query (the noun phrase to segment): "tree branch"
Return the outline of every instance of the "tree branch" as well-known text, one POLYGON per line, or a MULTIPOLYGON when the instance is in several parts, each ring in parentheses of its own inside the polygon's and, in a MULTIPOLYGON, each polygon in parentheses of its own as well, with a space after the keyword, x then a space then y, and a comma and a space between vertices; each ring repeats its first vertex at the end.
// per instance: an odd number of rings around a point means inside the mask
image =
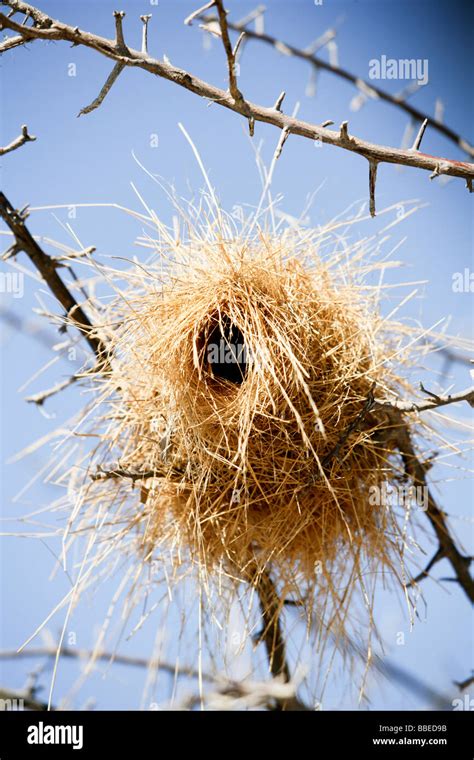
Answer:
POLYGON ((5 147, 0 147, 0 156, 4 155, 21 147, 27 142, 37 140, 36 136, 33 136, 28 133, 28 129, 27 125, 22 125, 21 130, 21 134, 5 147))
MULTIPOLYGON (((125 655, 113 652, 101 651, 97 653, 92 650, 80 649, 69 647, 63 647, 60 651, 60 656, 69 659, 89 660, 93 658, 98 661, 112 662, 123 665, 161 670, 173 674, 196 678, 200 677, 199 671, 192 668, 180 667, 167 662, 144 658, 125 655)), ((0 660, 15 659, 38 658, 57 658, 57 647, 31 647, 20 651, 12 650, 0 650, 0 660)), ((203 680, 210 681, 214 680, 210 674, 202 673, 203 680)))
MULTIPOLYGON (((259 640, 264 643, 272 677, 286 683, 291 683, 291 673, 286 657, 286 648, 280 618, 282 605, 275 585, 268 569, 259 567, 255 560, 248 567, 245 573, 245 580, 256 589, 263 623, 263 628, 259 635, 259 640)), ((307 709, 295 696, 276 701, 276 710, 303 710, 307 709)))
POLYGON ((25 225, 26 215, 19 212, 14 209, 4 194, 0 192, 0 216, 14 235, 16 248, 25 252, 34 265, 38 270, 54 295, 64 308, 69 319, 74 322, 74 326, 82 333, 104 368, 106 359, 106 346, 98 336, 96 330, 83 310, 72 295, 60 277, 57 272, 57 263, 41 249, 25 225))
POLYGON ((70 386, 79 380, 84 378, 85 374, 81 374, 77 375, 73 375, 59 382, 52 387, 33 395, 26 397, 25 400, 29 403, 33 403, 38 406, 42 406, 46 400, 70 386))
POLYGON ((471 184, 474 177, 474 164, 439 157, 412 150, 406 150, 370 143, 348 134, 347 123, 338 132, 288 116, 273 108, 264 107, 236 97, 202 80, 183 70, 133 49, 127 49, 127 53, 118 51, 116 42, 49 18, 33 7, 19 0, 2 0, 3 3, 23 13, 34 12, 44 18, 40 26, 23 27, 0 13, 0 25, 22 34, 26 39, 63 40, 90 48, 111 59, 127 66, 140 68, 180 86, 223 107, 240 114, 251 121, 271 124, 292 134, 323 142, 358 154, 370 161, 408 166, 430 171, 437 176, 441 174, 464 178, 467 184, 471 184))
POLYGON ((78 114, 78 117, 88 114, 99 107, 122 71, 126 65, 120 62, 116 63, 97 97, 87 106, 81 109, 78 114))
POLYGON ((16 47, 22 46, 26 44, 30 40, 26 40, 23 35, 18 35, 14 37, 9 37, 0 42, 0 54, 5 52, 16 47))
MULTIPOLYGON (((439 507, 428 488, 428 506, 426 514, 438 539, 439 549, 429 566, 445 557, 449 561, 454 571, 456 580, 463 589, 470 601, 474 603, 474 580, 468 570, 473 558, 462 555, 458 549, 447 525, 445 513, 439 507)), ((427 488, 425 467, 416 455, 409 430, 406 425, 399 423, 397 431, 398 447, 404 463, 405 471, 415 486, 427 488)), ((426 570, 421 576, 426 576, 426 570)))
MULTIPOLYGON (((257 40, 270 45, 286 55, 307 61, 317 69, 325 70, 351 83, 365 94, 391 104, 409 114, 414 121, 422 123, 429 121, 431 127, 451 140, 464 152, 474 159, 474 147, 454 130, 439 120, 428 115, 406 102, 403 95, 392 95, 376 86, 342 68, 314 55, 314 51, 300 49, 290 44, 265 33, 256 32, 248 28, 248 20, 244 18, 244 22, 234 23, 227 21, 228 28, 237 32, 245 31, 247 39, 257 40)), ((198 14, 199 18, 206 23, 211 23, 217 20, 215 16, 209 16, 198 14)), ((327 36, 323 36, 324 45, 328 41, 327 36)))
MULTIPOLYGON (((409 429, 403 417, 404 413, 427 410, 458 402, 466 401, 474 407, 474 387, 453 395, 442 397, 430 393, 431 398, 426 403, 420 403, 397 401, 378 401, 374 399, 372 389, 359 415, 343 434, 335 449, 329 454, 329 461, 345 441, 351 431, 356 429, 369 411, 384 410, 388 415, 388 428, 394 432, 396 444, 402 458, 406 475, 411 479, 415 487, 421 487, 427 490, 428 498, 427 517, 438 539, 438 549, 426 568, 407 585, 413 585, 426 577, 430 569, 440 560, 448 559, 455 573, 455 580, 463 589, 470 600, 474 603, 474 580, 471 576, 469 570, 473 558, 462 554, 456 547, 456 543, 447 525, 445 513, 439 508, 426 483, 426 465, 416 456, 409 429)), ((422 383, 421 390, 427 392, 422 383)))
POLYGON ((220 27, 222 40, 227 59, 229 83, 229 90, 232 97, 238 102, 243 102, 244 100, 242 94, 237 85, 237 80, 235 66, 235 54, 230 41, 227 23, 227 11, 224 9, 222 0, 215 0, 214 4, 217 8, 219 25, 220 27))
POLYGON ((431 396, 429 399, 423 402, 417 402, 398 400, 376 400, 374 408, 396 410, 402 412, 417 412, 426 411, 451 404, 466 401, 472 407, 474 407, 474 386, 454 394, 450 394, 446 396, 439 396, 425 390, 421 384, 421 390, 431 396))

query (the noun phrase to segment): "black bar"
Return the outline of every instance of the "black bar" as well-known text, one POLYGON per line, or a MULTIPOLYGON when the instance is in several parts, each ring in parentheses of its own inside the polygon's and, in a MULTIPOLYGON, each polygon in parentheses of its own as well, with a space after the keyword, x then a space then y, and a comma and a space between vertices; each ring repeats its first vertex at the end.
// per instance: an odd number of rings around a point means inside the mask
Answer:
POLYGON ((268 758, 272 749, 282 757, 287 746, 302 757, 315 758, 352 757, 357 755, 375 757, 451 758, 458 760, 474 757, 472 707, 470 703, 448 712, 321 711, 307 712, 175 712, 163 711, 129 712, 93 711, 77 712, 62 711, 52 712, 12 711, 0 712, 0 760, 14 760, 25 757, 95 757, 98 751, 106 750, 108 757, 143 757, 182 756, 185 751, 209 756, 240 752, 244 758, 253 757, 258 749, 264 749, 268 758), (57 743, 48 743, 53 738, 57 743))

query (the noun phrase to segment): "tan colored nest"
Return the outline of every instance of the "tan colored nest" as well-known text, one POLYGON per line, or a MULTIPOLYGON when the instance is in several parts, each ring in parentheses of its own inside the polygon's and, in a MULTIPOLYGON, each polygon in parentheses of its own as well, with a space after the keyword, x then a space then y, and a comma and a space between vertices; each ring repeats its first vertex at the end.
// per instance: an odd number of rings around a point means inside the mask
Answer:
POLYGON ((221 567, 231 576, 245 578, 251 567, 271 568, 277 582, 289 586, 298 578, 330 591, 340 601, 347 599, 346 589, 363 570, 395 566, 393 559, 402 552, 396 521, 389 505, 375 507, 369 493, 399 479, 401 468, 392 447, 384 419, 369 410, 371 397, 400 391, 404 383, 392 368, 392 358, 402 365, 408 355, 403 347, 408 329, 383 319, 379 312, 380 288, 364 286, 357 279, 378 267, 367 262, 362 246, 325 256, 325 232, 266 235, 259 231, 253 237, 213 233, 184 243, 166 236, 157 261, 132 276, 129 289, 109 308, 108 323, 120 326, 112 331, 112 367, 101 398, 109 405, 93 467, 100 465, 102 477, 96 481, 91 498, 120 512, 127 503, 129 527, 138 526, 146 557, 167 547, 180 563, 186 557, 208 571, 221 567))

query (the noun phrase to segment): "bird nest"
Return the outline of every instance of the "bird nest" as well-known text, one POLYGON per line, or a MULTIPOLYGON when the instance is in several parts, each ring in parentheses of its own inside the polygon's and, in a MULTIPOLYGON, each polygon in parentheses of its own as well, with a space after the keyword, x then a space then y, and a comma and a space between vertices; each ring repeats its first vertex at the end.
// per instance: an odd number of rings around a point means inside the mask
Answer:
POLYGON ((319 600, 330 594, 339 619, 343 618, 354 582, 365 573, 388 569, 397 577, 404 544, 392 506, 370 496, 401 480, 403 472, 393 433, 393 420, 374 406, 374 398, 409 390, 403 371, 410 361, 414 330, 380 316, 380 286, 366 283, 380 267, 363 246, 329 245, 330 230, 240 233, 218 224, 192 229, 187 238, 171 235, 158 221, 159 236, 152 261, 120 276, 126 284, 108 307, 103 323, 109 326, 110 363, 100 376, 99 401, 91 418, 100 442, 89 461, 86 503, 94 520, 99 504, 122 537, 132 531, 146 560, 166 552, 177 563, 192 562, 209 574, 220 569, 233 578, 248 579, 269 570, 282 593, 308 583, 318 589, 319 600))

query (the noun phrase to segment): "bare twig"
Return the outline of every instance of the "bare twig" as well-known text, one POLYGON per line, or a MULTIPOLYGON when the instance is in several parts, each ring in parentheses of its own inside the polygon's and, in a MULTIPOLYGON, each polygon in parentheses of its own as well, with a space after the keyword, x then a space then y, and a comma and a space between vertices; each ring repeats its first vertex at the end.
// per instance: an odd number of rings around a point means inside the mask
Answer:
MULTIPOLYGON (((141 667, 165 671, 173 675, 179 675, 196 678, 201 675, 197 670, 183 666, 179 667, 173 664, 157 660, 125 655, 113 652, 87 650, 78 648, 62 647, 59 656, 70 659, 89 660, 110 662, 135 667, 141 667)), ((57 648, 53 647, 30 647, 19 651, 13 650, 0 650, 0 660, 15 659, 38 658, 44 657, 49 658, 56 658, 58 653, 57 648)), ((208 681, 212 681, 214 677, 203 672, 202 679, 208 681)))
POLYGON ((0 156, 4 155, 19 148, 27 142, 37 140, 36 136, 33 136, 28 133, 28 129, 27 125, 22 125, 21 130, 21 134, 5 147, 0 147, 0 156))
POLYGON ((379 401, 374 398, 373 387, 362 410, 343 435, 335 448, 321 464, 327 466, 353 430, 357 428, 368 412, 382 409, 388 413, 390 430, 395 431, 395 440, 404 464, 405 472, 415 486, 426 488, 428 495, 427 517, 433 528, 438 540, 438 549, 426 568, 407 585, 413 585, 426 577, 430 569, 440 560, 447 558, 455 572, 455 580, 463 589, 470 600, 474 602, 474 581, 469 572, 469 568, 473 558, 462 554, 458 549, 447 525, 445 514, 438 506, 426 483, 426 465, 416 456, 409 429, 402 414, 414 411, 421 411, 463 401, 474 405, 474 387, 451 396, 442 397, 432 394, 429 400, 424 403, 379 401))
POLYGON ((215 0, 212 0, 195 11, 185 18, 184 23, 186 25, 192 25, 193 20, 199 17, 205 12, 215 5, 215 0))
MULTIPOLYGON (((275 679, 271 682, 257 683, 245 681, 238 682, 184 665, 179 666, 165 661, 125 655, 119 653, 64 647, 60 651, 60 657, 91 662, 98 661, 165 672, 175 677, 192 678, 199 679, 215 686, 218 690, 216 696, 220 695, 249 702, 249 706, 262 706, 271 709, 280 709, 284 706, 288 710, 305 710, 309 709, 295 697, 293 685, 281 678, 275 679)), ((56 647, 31 647, 20 651, 12 650, 0 650, 0 660, 36 658, 56 659, 58 653, 56 647)), ((5 694, 11 695, 7 698, 23 698, 25 707, 29 709, 48 709, 40 702, 35 708, 31 693, 5 691, 0 688, 0 699, 5 694)), ((206 696, 206 701, 213 701, 213 692, 206 696)), ((201 702, 201 697, 192 700, 192 704, 201 702)))
MULTIPOLYGON (((474 602, 474 581, 469 571, 472 558, 464 555, 457 549, 455 541, 448 528, 444 512, 440 509, 428 488, 428 507, 426 513, 427 517, 433 528, 439 542, 439 548, 433 563, 445 558, 450 562, 455 574, 455 580, 461 586, 471 602, 474 602)), ((397 430, 398 447, 403 460, 406 473, 417 487, 427 488, 426 481, 426 471, 424 465, 416 455, 409 430, 405 424, 399 422, 397 430)), ((421 575, 426 576, 426 572, 421 575)))
POLYGON ((88 114, 99 107, 122 71, 126 65, 120 62, 116 63, 97 97, 87 106, 81 109, 78 114, 78 117, 88 114))
POLYGON ((77 302, 57 273, 57 264, 42 250, 25 225, 25 217, 15 210, 4 194, 0 192, 0 216, 13 233, 18 249, 24 251, 37 269, 59 302, 65 310, 68 317, 83 335, 97 356, 101 364, 105 367, 106 346, 98 336, 95 329, 82 308, 77 302))
POLYGON ((25 45, 30 40, 25 40, 24 35, 16 35, 18 36, 5 38, 0 44, 0 54, 17 47, 25 45))
POLYGON ((229 83, 229 90, 233 99, 238 102, 244 102, 242 94, 237 85, 237 81, 235 61, 235 54, 230 40, 227 22, 227 12, 224 8, 222 0, 215 0, 215 5, 217 9, 222 40, 227 59, 229 83))
POLYGON ((25 400, 29 403, 33 403, 41 407, 47 399, 60 392, 73 384, 78 380, 83 378, 85 376, 80 374, 81 375, 73 375, 66 379, 57 383, 52 387, 39 393, 26 397, 25 400))
POLYGON ((470 566, 473 558, 462 554, 458 549, 454 538, 451 534, 447 524, 445 514, 437 504, 427 485, 426 478, 426 465, 417 457, 411 437, 410 431, 403 418, 404 413, 427 411, 450 404, 465 401, 474 407, 474 387, 465 390, 452 395, 442 396, 428 392, 421 383, 421 390, 431 396, 426 402, 409 402, 398 400, 376 400, 373 406, 374 411, 380 409, 385 410, 388 414, 391 427, 395 431, 397 446, 400 452, 404 465, 405 472, 416 487, 421 487, 427 490, 428 498, 427 517, 438 539, 438 549, 426 567, 409 585, 417 583, 427 576, 431 568, 442 559, 446 559, 450 562, 455 574, 454 580, 461 586, 470 600, 474 603, 474 581, 469 571, 470 566))
MULTIPOLYGON (((319 69, 324 70, 350 82, 360 90, 388 103, 408 113, 414 121, 422 123, 429 118, 430 126, 451 140, 463 151, 472 158, 474 158, 474 147, 454 130, 446 125, 439 119, 433 118, 406 102, 407 93, 403 92, 397 95, 393 95, 375 86, 372 81, 368 82, 344 69, 314 55, 314 49, 310 48, 302 50, 288 43, 278 39, 268 34, 255 31, 248 28, 248 20, 244 18, 243 22, 233 23, 227 20, 227 25, 229 29, 239 32, 245 31, 247 39, 258 40, 272 46, 277 50, 283 51, 286 55, 305 60, 319 69)), ((334 33, 324 36, 318 40, 318 47, 324 45, 334 37, 334 33)), ((210 23, 217 19, 212 16, 201 16, 203 22, 210 23)))
MULTIPOLYGON (((395 410, 402 412, 418 412, 430 410, 447 405, 464 401, 470 404, 470 406, 474 406, 474 386, 454 394, 450 394, 446 396, 439 396, 429 393, 430 397, 427 401, 420 402, 397 400, 376 400, 375 405, 376 408, 385 408, 395 410)), ((422 386, 422 390, 426 391, 422 386)))
MULTIPOLYGON (((111 59, 129 66, 140 68, 174 83, 256 122, 269 123, 283 130, 285 126, 292 134, 323 142, 358 154, 370 160, 408 166, 470 180, 474 179, 474 164, 437 157, 416 151, 382 146, 364 141, 351 134, 350 139, 345 138, 344 130, 336 131, 302 121, 277 111, 274 107, 267 108, 236 97, 168 63, 154 59, 136 50, 130 49, 123 54, 118 51, 114 40, 110 40, 88 32, 82 31, 56 20, 48 19, 49 26, 22 27, 0 13, 0 23, 2 27, 11 29, 24 35, 26 39, 64 40, 91 48, 111 59)), ((20 0, 1 0, 24 14, 32 7, 20 0)))

